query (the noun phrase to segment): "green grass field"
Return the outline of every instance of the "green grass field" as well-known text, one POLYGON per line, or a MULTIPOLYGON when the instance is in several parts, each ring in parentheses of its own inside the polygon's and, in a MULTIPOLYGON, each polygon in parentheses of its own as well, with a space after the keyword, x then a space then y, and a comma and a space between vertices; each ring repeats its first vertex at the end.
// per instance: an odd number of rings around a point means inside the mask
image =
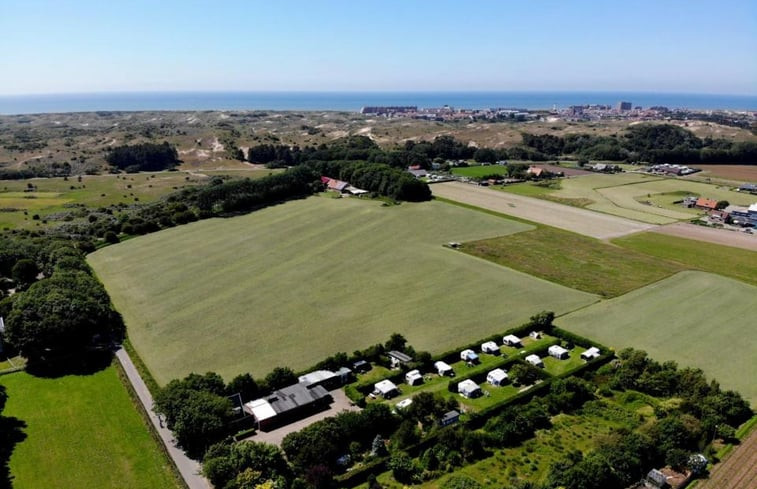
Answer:
MULTIPOLYGON (((51 214, 60 213, 71 209, 66 205, 79 204, 92 208, 103 207, 118 204, 130 204, 153 201, 184 186, 195 185, 208 179, 206 173, 198 174, 177 171, 167 172, 128 174, 84 175, 79 182, 77 177, 62 178, 38 178, 26 180, 7 180, 0 182, 0 228, 36 228, 44 225, 41 221, 51 214), (28 184, 35 185, 34 191, 29 192, 28 184), (33 214, 39 214, 40 220, 33 220, 33 214)), ((272 170, 247 169, 243 171, 216 171, 213 175, 227 175, 257 178, 268 175, 272 170)))
POLYGON ((392 332, 401 332, 416 348, 439 352, 517 325, 545 308, 561 314, 596 301, 594 295, 566 288, 442 246, 449 241, 467 241, 527 231, 533 226, 438 202, 385 207, 373 201, 314 197, 269 208, 240 217, 208 220, 136 238, 98 251, 88 258, 126 321, 131 341, 160 384, 193 371, 216 371, 227 378, 246 371, 260 377, 279 364, 301 370, 338 351, 350 351, 386 340, 392 332))
POLYGON ((753 285, 757 285, 757 252, 753 251, 656 233, 647 232, 614 239, 613 243, 634 251, 657 257, 672 262, 679 263, 689 268, 715 273, 744 281, 753 285))
POLYGON ((646 350, 652 358, 660 360, 673 360, 682 365, 702 368, 709 377, 717 379, 724 387, 738 391, 757 406, 757 385, 754 381, 754 374, 757 370, 757 338, 754 333, 757 287, 709 273, 686 271, 623 296, 593 305, 559 318, 556 322, 559 326, 618 349, 630 347, 646 350))
POLYGON ((699 211, 686 209, 673 203, 684 193, 722 200, 739 205, 749 205, 754 199, 748 195, 734 191, 729 187, 715 185, 683 179, 676 179, 632 173, 622 173, 609 175, 599 174, 562 179, 559 188, 540 188, 528 183, 502 187, 504 191, 531 196, 654 224, 666 224, 695 217, 699 211))
POLYGON ((464 252, 570 287, 607 297, 614 297, 664 278, 684 268, 680 265, 635 251, 628 250, 591 238, 555 228, 541 226, 535 230, 465 243, 461 248, 464 252))
POLYGON ((8 401, 3 415, 19 418, 28 425, 23 430, 27 437, 15 447, 9 463, 14 487, 18 489, 30 488, 175 489, 181 487, 175 480, 166 457, 157 445, 134 406, 114 367, 86 376, 68 376, 55 379, 37 378, 22 372, 0 376, 0 383, 7 388, 8 401))
POLYGON ((480 178, 484 176, 496 174, 504 176, 507 172, 507 167, 499 165, 475 165, 477 166, 461 167, 452 168, 451 173, 458 176, 462 176, 474 178, 480 178))
POLYGON ((585 198, 595 201, 586 208, 654 224, 664 224, 693 218, 696 212, 674 205, 672 201, 681 199, 677 196, 685 192, 719 200, 727 200, 733 204, 746 205, 750 203, 749 196, 733 191, 729 188, 681 179, 664 178, 637 174, 617 174, 615 175, 592 175, 563 181, 561 189, 551 194, 556 197, 571 198, 585 198), (662 201, 658 194, 669 194, 662 201))

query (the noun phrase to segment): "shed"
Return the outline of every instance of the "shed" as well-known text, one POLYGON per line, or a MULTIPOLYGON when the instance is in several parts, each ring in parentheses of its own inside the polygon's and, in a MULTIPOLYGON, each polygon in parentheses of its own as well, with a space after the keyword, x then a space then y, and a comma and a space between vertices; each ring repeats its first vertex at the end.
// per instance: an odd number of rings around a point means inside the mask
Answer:
POLYGON ((305 383, 297 383, 275 391, 266 397, 254 400, 244 405, 245 410, 254 416, 259 429, 265 431, 296 420, 322 409, 330 403, 333 399, 322 385, 309 385, 305 383))
POLYGON ((548 348, 548 354, 553 357, 557 359, 563 360, 569 358, 569 351, 563 347, 559 345, 553 345, 548 348))
POLYGON ((392 368, 396 368, 403 364, 406 364, 412 361, 412 357, 402 352, 397 351, 393 350, 386 353, 390 359, 392 368))
POLYGON ((441 426, 448 426, 454 424, 458 422, 460 417, 460 412, 456 410, 453 410, 446 413, 440 418, 439 422, 441 426))
POLYGON ((358 373, 364 373, 371 370, 372 367, 370 363, 364 360, 359 360, 353 363, 353 370, 358 373))
POLYGON ((544 367, 544 366, 543 362, 539 356, 535 354, 532 354, 525 357, 525 361, 530 364, 537 367, 544 367))
POLYGON ((503 337, 503 344, 507 346, 515 347, 519 347, 522 346, 520 338, 514 335, 510 334, 503 337))
POLYGON ((502 368, 498 368, 491 371, 487 374, 487 382, 494 386, 500 386, 505 384, 508 380, 508 375, 502 368))
POLYGON ((473 380, 469 379, 465 379, 458 384, 458 391, 463 397, 468 398, 473 398, 478 397, 482 395, 482 391, 478 384, 476 384, 473 380))
POLYGON ((407 384, 412 386, 423 383, 423 377, 418 369, 409 371, 405 375, 405 380, 407 384))
POLYGON ((443 376, 450 376, 450 377, 454 376, 454 372, 451 366, 445 362, 441 361, 437 361, 434 363, 434 367, 437 371, 438 375, 443 376))
POLYGON ((470 349, 466 349, 461 352, 460 355, 461 360, 468 362, 477 363, 479 362, 479 357, 474 351, 470 349))
POLYGON ((317 370, 298 377, 298 382, 311 386, 320 385, 329 390, 339 387, 341 384, 341 379, 336 373, 326 370, 317 370))
POLYGON ((399 394, 399 391, 397 387, 392 381, 386 379, 379 382, 374 385, 374 392, 379 395, 380 395, 386 399, 393 397, 399 394))
POLYGON ((579 355, 583 359, 587 361, 591 360, 600 356, 600 352, 601 353, 599 349, 595 347, 591 347, 579 355))
POLYGON ((346 385, 352 381, 354 377, 352 370, 347 367, 342 367, 335 373, 339 378, 342 385, 346 385))
POLYGON ((484 343, 481 345, 481 350, 483 353, 496 354, 500 353, 500 351, 498 345, 493 341, 489 341, 484 343))

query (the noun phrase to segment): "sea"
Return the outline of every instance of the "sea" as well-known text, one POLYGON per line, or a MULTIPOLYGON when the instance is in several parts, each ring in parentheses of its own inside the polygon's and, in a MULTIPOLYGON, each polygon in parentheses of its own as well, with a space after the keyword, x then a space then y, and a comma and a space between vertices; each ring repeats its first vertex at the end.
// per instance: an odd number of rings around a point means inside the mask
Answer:
POLYGON ((613 106, 623 100, 641 107, 663 106, 673 109, 710 110, 757 110, 757 95, 736 95, 636 92, 528 92, 522 91, 456 92, 364 92, 352 91, 336 92, 251 92, 123 92, 28 95, 0 95, 0 115, 102 111, 189 110, 265 110, 298 111, 358 111, 365 106, 416 106, 420 108, 433 108, 447 106, 464 109, 508 108, 519 109, 559 109, 574 105, 597 104, 613 106))

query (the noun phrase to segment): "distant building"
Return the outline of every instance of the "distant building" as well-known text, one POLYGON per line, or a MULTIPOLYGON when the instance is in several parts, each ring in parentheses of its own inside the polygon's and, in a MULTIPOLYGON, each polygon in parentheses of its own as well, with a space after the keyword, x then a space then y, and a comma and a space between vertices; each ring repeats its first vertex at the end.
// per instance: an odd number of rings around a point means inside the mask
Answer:
POLYGON ((622 101, 617 103, 617 110, 621 112, 628 111, 632 110, 632 103, 630 102, 622 101))
POLYGON ((460 412, 453 410, 446 413, 441 417, 439 421, 441 426, 446 426, 457 423, 460 417, 460 412))
POLYGON ((406 113, 417 112, 417 106, 366 106, 361 108, 360 113, 363 114, 373 114, 378 115, 398 113, 406 113))
POLYGON ((569 358, 569 351, 561 346, 557 345, 553 345, 548 348, 548 354, 554 358, 562 360, 569 358))

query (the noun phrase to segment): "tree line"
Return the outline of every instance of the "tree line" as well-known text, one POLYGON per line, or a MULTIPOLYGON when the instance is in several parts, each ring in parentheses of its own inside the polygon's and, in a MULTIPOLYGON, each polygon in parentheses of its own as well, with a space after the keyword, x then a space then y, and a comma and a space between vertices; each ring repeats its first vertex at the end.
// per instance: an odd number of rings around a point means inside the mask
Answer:
POLYGON ((105 160, 116 168, 131 173, 142 171, 161 171, 174 169, 180 162, 176 148, 165 141, 162 143, 143 143, 132 145, 123 145, 114 147, 108 150, 105 155, 105 160))

